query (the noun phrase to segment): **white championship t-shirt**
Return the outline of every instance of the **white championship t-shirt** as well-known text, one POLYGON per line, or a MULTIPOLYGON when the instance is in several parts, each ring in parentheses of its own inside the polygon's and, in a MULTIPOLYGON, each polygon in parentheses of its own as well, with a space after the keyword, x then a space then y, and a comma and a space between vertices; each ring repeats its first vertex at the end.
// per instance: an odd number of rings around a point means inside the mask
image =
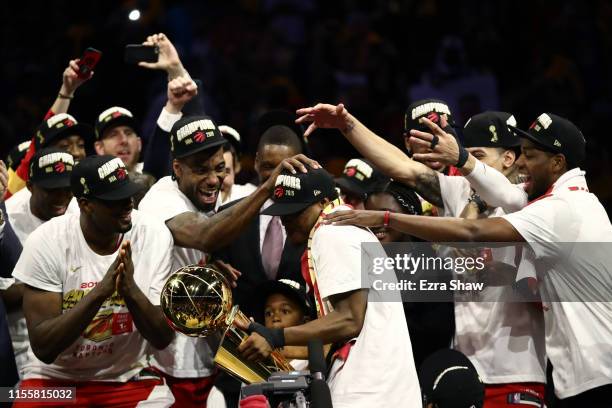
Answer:
POLYGON ((536 266, 545 310, 544 314, 546 331, 546 352, 553 365, 553 376, 556 395, 560 398, 568 398, 593 388, 612 383, 612 303, 606 300, 612 299, 612 265, 610 261, 610 249, 612 245, 612 226, 605 210, 595 195, 589 193, 583 171, 574 169, 567 172, 554 183, 551 193, 530 204, 520 211, 503 216, 532 247, 536 258, 536 266), (563 302, 546 302, 556 298, 567 301, 563 302))
MULTIPOLYGON (((399 291, 395 301, 382 301, 380 292, 375 289, 372 283, 377 277, 372 270, 373 258, 387 256, 376 238, 370 231, 352 226, 321 225, 314 234, 312 244, 312 258, 321 298, 328 303, 328 307, 333 310, 328 300, 330 296, 360 289, 368 289, 368 304, 362 329, 355 342, 343 367, 329 382, 334 408, 409 407, 421 408, 422 404, 419 384, 412 354, 412 348, 399 291), (362 281, 361 263, 362 257, 362 242, 376 244, 367 246, 368 274, 369 282, 362 281)), ((389 269, 384 281, 395 279, 395 271, 389 269)), ((349 209, 346 207, 337 207, 337 209, 349 209)))
MULTIPOLYGON (((15 233, 22 245, 24 244, 28 236, 37 228, 45 222, 34 215, 31 211, 30 206, 31 193, 27 188, 23 188, 6 201, 6 206, 8 218, 15 233)), ((29 346, 29 339, 25 317, 21 308, 7 313, 7 321, 16 362, 20 377, 23 377, 23 369, 27 361, 27 353, 29 346)), ((67 207, 66 214, 70 214, 79 213, 79 209, 76 199, 73 198, 67 207)), ((5 281, 9 286, 14 283, 14 279, 0 278, 5 281)))
MULTIPOLYGON (((474 365, 483 382, 490 384, 498 384, 524 382, 533 382, 546 383, 545 371, 546 363, 544 340, 544 323, 541 309, 535 303, 528 303, 493 301, 512 297, 513 288, 509 286, 489 287, 479 293, 468 293, 469 299, 477 297, 477 301, 464 302, 459 294, 455 299, 455 327, 454 348, 466 355, 474 365)), ((470 183, 462 176, 446 176, 439 174, 441 193, 444 204, 443 215, 451 217, 459 217, 464 209, 471 194, 470 183)), ((495 248, 493 252, 493 260, 515 266, 515 248, 495 248)), ((498 207, 482 215, 489 217, 497 217, 504 214, 504 210, 498 207)), ((521 258, 521 268, 526 268, 528 260, 521 258)))
MULTIPOLYGON (((163 350, 152 349, 152 364, 168 375, 179 378, 191 378, 206 377, 212 375, 214 370, 213 353, 205 340, 200 338, 193 338, 177 332, 175 338, 169 346, 163 350)), ((177 182, 168 176, 160 179, 147 193, 138 206, 141 211, 147 213, 164 222, 186 212, 201 213, 185 195, 179 190, 177 182)), ((172 255, 172 268, 173 272, 181 267, 192 264, 197 264, 205 257, 205 253, 196 249, 175 246, 172 255)))
MULTIPOLYGON (((123 299, 116 293, 106 300, 80 337, 56 358, 52 364, 46 364, 37 359, 30 346, 24 379, 36 378, 57 379, 80 381, 127 381, 144 367, 146 341, 137 330, 132 316, 123 299)), ((104 256, 96 254, 86 242, 81 229, 78 214, 69 214, 51 219, 34 231, 26 241, 22 254, 13 272, 15 278, 33 287, 62 294, 62 310, 65 314, 100 282, 116 258, 119 248, 116 253, 104 256)), ((160 305, 160 292, 169 275, 173 239, 163 224, 134 210, 132 214, 132 229, 123 235, 123 240, 131 240, 134 278, 138 286, 153 305, 160 305)))

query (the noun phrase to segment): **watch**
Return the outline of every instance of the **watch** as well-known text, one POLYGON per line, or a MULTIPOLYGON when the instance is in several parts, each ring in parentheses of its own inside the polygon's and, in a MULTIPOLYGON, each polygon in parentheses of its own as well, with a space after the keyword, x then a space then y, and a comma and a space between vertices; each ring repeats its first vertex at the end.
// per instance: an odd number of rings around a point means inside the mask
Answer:
POLYGON ((472 192, 472 193, 469 199, 468 198, 468 203, 474 203, 477 205, 479 214, 483 213, 487 210, 488 206, 487 205, 476 192, 472 192))

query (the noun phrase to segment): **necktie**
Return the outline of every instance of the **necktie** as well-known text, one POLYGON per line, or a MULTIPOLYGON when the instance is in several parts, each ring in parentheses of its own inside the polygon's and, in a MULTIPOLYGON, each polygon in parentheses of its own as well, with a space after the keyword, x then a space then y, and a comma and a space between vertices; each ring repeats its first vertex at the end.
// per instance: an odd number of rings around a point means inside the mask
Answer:
POLYGON ((274 216, 269 223, 266 230, 262 247, 262 262, 268 279, 275 281, 283 249, 282 226, 279 217, 274 216))

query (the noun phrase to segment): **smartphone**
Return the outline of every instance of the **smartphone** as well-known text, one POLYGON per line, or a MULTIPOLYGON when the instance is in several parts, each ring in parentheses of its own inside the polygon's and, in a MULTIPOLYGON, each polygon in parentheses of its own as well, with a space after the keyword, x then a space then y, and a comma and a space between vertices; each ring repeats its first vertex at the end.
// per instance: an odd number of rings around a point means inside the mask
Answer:
POLYGON ((156 62, 158 58, 159 49, 155 46, 148 46, 137 44, 128 44, 125 48, 125 62, 131 64, 135 64, 139 62, 156 62))
POLYGON ((91 72, 95 67, 101 58, 102 52, 96 49, 89 47, 85 51, 77 64, 79 67, 77 74, 78 78, 84 79, 89 78, 91 72))

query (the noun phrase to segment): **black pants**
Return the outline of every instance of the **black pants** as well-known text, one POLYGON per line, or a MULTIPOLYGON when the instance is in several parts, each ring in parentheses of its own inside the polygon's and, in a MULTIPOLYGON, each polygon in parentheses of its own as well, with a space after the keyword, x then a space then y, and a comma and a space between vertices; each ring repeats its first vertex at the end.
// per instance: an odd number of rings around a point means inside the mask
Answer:
POLYGON ((612 407, 612 384, 598 387, 569 398, 558 400, 556 407, 561 408, 608 408, 612 407))

